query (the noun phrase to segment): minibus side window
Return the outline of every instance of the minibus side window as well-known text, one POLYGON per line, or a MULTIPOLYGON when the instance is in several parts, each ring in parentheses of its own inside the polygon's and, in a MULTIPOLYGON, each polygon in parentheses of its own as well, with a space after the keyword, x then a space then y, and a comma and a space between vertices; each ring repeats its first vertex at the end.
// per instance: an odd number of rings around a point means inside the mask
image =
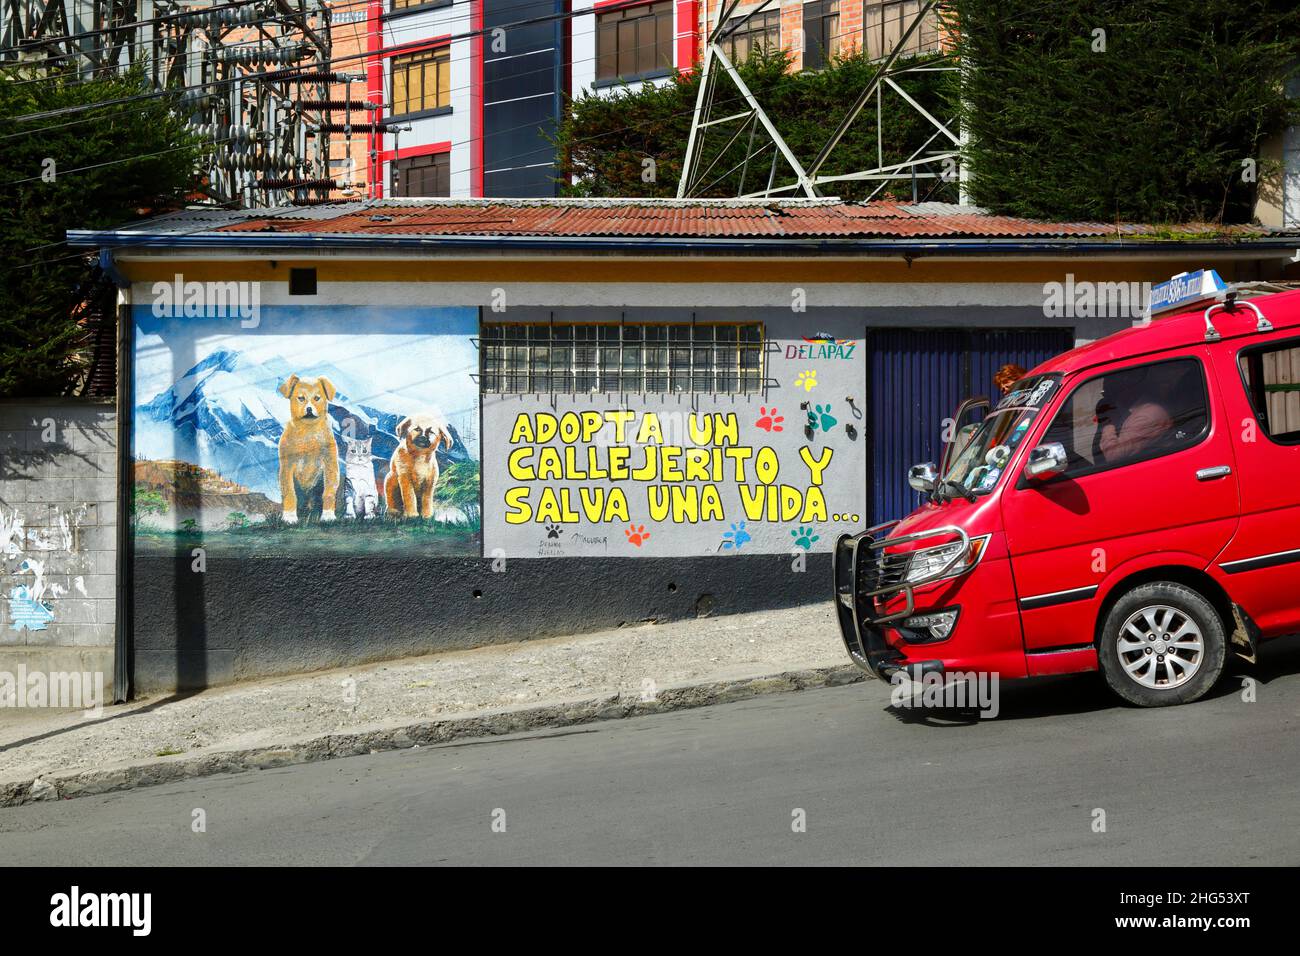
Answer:
POLYGON ((1300 340, 1288 341, 1244 350, 1239 357, 1239 364, 1244 383, 1259 425, 1266 435, 1276 443, 1285 445, 1300 444, 1300 340))
POLYGON ((1063 477, 1078 477, 1173 453, 1197 445, 1209 431, 1208 401, 1203 367, 1197 359, 1186 358, 1138 366, 1131 366, 1088 379, 1076 386, 1056 414, 1040 442, 1058 442, 1066 448, 1068 464, 1063 477))

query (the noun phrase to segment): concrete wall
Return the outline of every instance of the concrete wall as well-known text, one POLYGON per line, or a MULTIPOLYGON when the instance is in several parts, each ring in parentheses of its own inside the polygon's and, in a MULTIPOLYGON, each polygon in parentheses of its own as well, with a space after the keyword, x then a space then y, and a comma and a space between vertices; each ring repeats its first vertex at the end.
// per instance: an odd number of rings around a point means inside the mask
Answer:
MULTIPOLYGON (((1261 159, 1274 165, 1272 170, 1260 179, 1255 214, 1261 223, 1269 227, 1293 229, 1300 225, 1300 126, 1292 126, 1261 144, 1261 159)), ((1300 80, 1293 79, 1287 89, 1293 99, 1300 99, 1300 80)))
MULTIPOLYGON (((979 275, 964 281, 934 281, 925 267, 855 264, 839 278, 825 262, 766 263, 744 282, 712 262, 705 282, 689 261, 673 264, 683 281, 645 281, 645 266, 615 270, 593 260, 573 269, 551 262, 541 279, 504 264, 500 275, 446 275, 435 262, 411 267, 410 281, 362 278, 321 258, 319 294, 304 298, 287 295, 284 263, 219 262, 203 277, 239 277, 260 283, 261 319, 255 330, 228 321, 233 348, 248 349, 259 336, 284 334, 287 366, 304 375, 323 374, 315 363, 352 364, 371 354, 376 364, 362 379, 392 389, 407 381, 365 337, 394 330, 407 311, 417 340, 400 346, 428 356, 414 386, 442 405, 434 390, 454 378, 482 413, 476 442, 464 420, 455 426, 483 470, 481 539, 401 548, 340 518, 326 529, 308 519, 266 537, 198 524, 170 550, 134 543, 132 621, 136 688, 147 693, 456 648, 563 635, 599 628, 827 600, 829 557, 825 551, 837 533, 865 522, 866 431, 846 400, 867 414, 864 336, 870 328, 1010 328, 1069 327, 1082 342, 1129 324, 1129 318, 1045 318, 1045 283, 1074 272, 1152 282, 1184 265, 1096 266, 1081 263, 1025 264, 1010 282, 979 275), (630 516, 651 532, 639 547, 626 536, 627 523, 567 522, 554 538, 544 522, 506 523, 506 492, 522 484, 507 472, 518 415, 595 409, 736 414, 744 446, 771 446, 779 455, 781 479, 807 492, 809 474, 800 449, 835 449, 823 486, 829 521, 751 521, 743 549, 721 547, 742 503, 735 479, 721 481, 725 519, 652 526, 646 518, 647 488, 627 488, 630 516), (762 322, 769 341, 765 392, 751 396, 486 395, 478 400, 475 359, 449 340, 429 351, 417 324, 436 311, 470 310, 484 321, 629 322, 664 322, 694 315, 697 322, 762 322), (832 405, 835 428, 807 436, 803 403, 832 405), (325 326, 309 329, 296 321, 325 323, 334 309, 344 337, 326 350, 325 326), (762 409, 776 406, 786 422, 782 433, 761 430, 762 409), (799 349, 827 337, 844 342, 839 355, 799 349), (801 547, 792 530, 815 524, 819 539, 801 547), (817 371, 816 389, 796 388, 800 372, 817 371), (806 293, 806 312, 792 310, 795 290, 806 293), (508 309, 495 313, 493 304, 504 289, 508 309), (195 571, 195 548, 203 548, 203 571, 195 571), (787 267, 802 281, 782 281, 787 267)), ((166 363, 173 378, 183 375, 206 356, 137 332, 136 359, 166 363)), ((250 402, 281 422, 289 405, 255 366, 249 369, 250 402)), ((133 308, 151 315, 154 275, 132 286, 133 308)), ((137 404, 141 408, 158 397, 136 366, 137 404)), ((163 279, 202 268, 164 262, 152 270, 163 279)), ((447 331, 460 339, 479 338, 474 321, 447 331)), ((194 330, 197 319, 176 319, 173 328, 194 330)), ((147 458, 187 457, 179 448, 147 458)), ((203 349, 217 347, 205 330, 203 349)))
POLYGON ((75 403, 55 400, 31 403, 0 402, 0 671, 16 673, 21 664, 29 671, 102 672, 105 688, 112 685, 115 615, 116 528, 116 415, 112 404, 75 403))

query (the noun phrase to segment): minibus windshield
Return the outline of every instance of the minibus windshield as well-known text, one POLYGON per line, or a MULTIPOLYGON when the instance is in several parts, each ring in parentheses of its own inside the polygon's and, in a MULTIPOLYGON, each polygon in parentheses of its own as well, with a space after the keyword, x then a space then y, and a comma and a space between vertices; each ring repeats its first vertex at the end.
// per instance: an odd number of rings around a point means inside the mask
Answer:
POLYGON ((1018 446, 1028 432, 1034 420, 1053 395, 1060 380, 1058 373, 1022 379, 1011 392, 1005 396, 971 435, 958 437, 959 446, 954 452, 950 466, 936 488, 935 497, 939 500, 951 500, 953 496, 972 498, 989 493, 996 485, 1018 446))

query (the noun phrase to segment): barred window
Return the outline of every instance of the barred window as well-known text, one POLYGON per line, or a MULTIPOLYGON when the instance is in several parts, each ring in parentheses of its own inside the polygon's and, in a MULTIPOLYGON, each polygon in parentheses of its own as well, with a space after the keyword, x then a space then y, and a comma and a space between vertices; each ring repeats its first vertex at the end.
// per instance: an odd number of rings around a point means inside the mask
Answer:
POLYGON ((658 393, 752 393, 761 391, 763 382, 763 329, 759 324, 483 324, 480 351, 482 391, 486 393, 591 392, 658 393))

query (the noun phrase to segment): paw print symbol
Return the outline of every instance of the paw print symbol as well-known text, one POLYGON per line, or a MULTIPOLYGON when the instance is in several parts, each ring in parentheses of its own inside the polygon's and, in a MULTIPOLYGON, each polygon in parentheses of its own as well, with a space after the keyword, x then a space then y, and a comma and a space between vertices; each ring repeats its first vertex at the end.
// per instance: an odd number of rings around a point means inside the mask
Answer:
POLYGON ((784 417, 777 414, 777 408, 774 407, 770 409, 760 406, 760 416, 756 423, 757 427, 769 432, 779 432, 783 431, 783 427, 784 417))
POLYGON ((631 524, 625 530, 625 534, 629 542, 633 545, 639 548, 650 537, 650 533, 646 531, 644 525, 631 524))
POLYGON ((811 550, 812 545, 819 540, 820 536, 814 533, 814 527, 808 526, 806 527, 800 527, 791 531, 792 536, 795 538, 795 544, 805 550, 811 550))
POLYGON ((810 392, 817 385, 816 372, 814 369, 808 369, 799 373, 795 381, 794 386, 798 388, 803 388, 806 392, 810 392))
POLYGON ((547 539, 555 539, 559 537, 561 530, 560 524, 548 524, 545 529, 547 534, 547 539))
POLYGON ((746 530, 746 522, 742 521, 737 524, 731 524, 731 530, 723 533, 723 539, 720 545, 721 549, 730 549, 739 550, 752 539, 750 534, 746 530))
POLYGON ((808 412, 808 427, 813 431, 820 430, 828 433, 839 421, 831 415, 831 404, 823 405, 818 405, 808 412))

